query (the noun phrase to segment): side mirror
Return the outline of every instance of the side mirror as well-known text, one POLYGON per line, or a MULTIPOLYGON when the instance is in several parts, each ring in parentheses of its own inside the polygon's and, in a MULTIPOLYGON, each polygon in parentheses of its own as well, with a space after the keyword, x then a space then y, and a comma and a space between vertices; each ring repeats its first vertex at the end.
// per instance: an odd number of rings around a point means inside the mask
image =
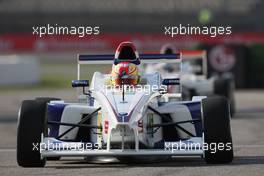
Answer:
POLYGON ((74 88, 78 87, 82 87, 83 89, 83 94, 86 95, 90 96, 90 92, 89 89, 86 93, 85 88, 85 87, 89 87, 89 81, 87 80, 72 80, 72 87, 74 88))
POLYGON ((180 79, 178 78, 173 78, 169 79, 163 79, 162 84, 167 86, 172 85, 180 85, 180 79))
POLYGON ((72 86, 73 88, 78 87, 88 87, 89 85, 89 81, 87 80, 72 80, 72 86))

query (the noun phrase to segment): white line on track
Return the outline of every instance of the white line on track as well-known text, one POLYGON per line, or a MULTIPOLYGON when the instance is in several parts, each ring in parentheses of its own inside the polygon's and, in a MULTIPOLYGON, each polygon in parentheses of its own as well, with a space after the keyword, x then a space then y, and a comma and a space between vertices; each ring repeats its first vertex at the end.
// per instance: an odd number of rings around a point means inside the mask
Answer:
POLYGON ((260 145, 262 144, 258 145, 235 145, 232 147, 237 148, 264 148, 264 144, 260 145))
POLYGON ((12 152, 16 151, 16 149, 0 149, 0 152, 12 152))

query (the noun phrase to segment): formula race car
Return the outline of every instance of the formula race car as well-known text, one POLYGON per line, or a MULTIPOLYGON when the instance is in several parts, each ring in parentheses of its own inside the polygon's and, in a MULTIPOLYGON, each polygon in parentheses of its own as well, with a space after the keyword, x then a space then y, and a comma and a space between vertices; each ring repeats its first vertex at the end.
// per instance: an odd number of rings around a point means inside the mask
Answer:
MULTIPOLYGON (((185 50, 180 52, 182 53, 182 66, 181 70, 177 64, 173 64, 159 63, 146 65, 146 73, 152 73, 156 71, 160 72, 163 78, 168 78, 177 76, 181 71, 181 81, 183 97, 186 100, 190 100, 194 96, 212 96, 217 95, 226 97, 228 99, 230 106, 230 112, 232 117, 236 111, 235 104, 234 92, 235 88, 234 81, 233 77, 231 73, 225 73, 221 75, 215 75, 208 78, 207 69, 207 55, 205 50, 195 50, 189 51, 185 50)), ((166 45, 161 49, 161 53, 170 54, 177 52, 171 45, 166 45)))
POLYGON ((45 167, 46 160, 57 159, 64 157, 80 157, 85 158, 100 156, 110 156, 123 160, 131 158, 151 157, 198 156, 203 157, 207 163, 230 163, 233 158, 233 149, 230 126, 229 106, 227 100, 222 97, 193 96, 191 101, 181 101, 181 92, 172 94, 176 100, 170 101, 167 89, 170 84, 180 86, 180 78, 163 79, 158 71, 151 74, 139 73, 139 66, 143 63, 153 63, 160 62, 181 64, 181 54, 138 54, 132 42, 124 42, 119 45, 115 55, 78 55, 78 79, 72 82, 72 87, 76 87, 82 92, 75 103, 62 101, 56 98, 37 98, 33 100, 24 100, 19 111, 17 138, 17 161, 19 166, 26 167, 45 167), (107 74, 95 72, 90 85, 88 80, 81 80, 81 68, 82 64, 113 64, 111 73, 107 74))

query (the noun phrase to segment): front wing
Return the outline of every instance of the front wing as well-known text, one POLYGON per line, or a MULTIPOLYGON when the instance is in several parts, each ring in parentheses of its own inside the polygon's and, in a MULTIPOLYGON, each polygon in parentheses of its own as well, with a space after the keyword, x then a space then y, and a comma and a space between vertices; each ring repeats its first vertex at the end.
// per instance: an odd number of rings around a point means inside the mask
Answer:
POLYGON ((40 153, 42 158, 49 157, 57 157, 61 156, 68 157, 94 156, 202 156, 204 152, 202 148, 203 141, 203 137, 193 137, 187 140, 172 142, 166 142, 164 148, 154 149, 108 149, 110 150, 96 148, 96 146, 92 144, 87 148, 84 147, 86 143, 78 142, 66 142, 58 140, 54 138, 46 137, 42 137, 40 148, 40 153), (58 146, 54 148, 55 144, 58 146), (194 143, 195 145, 190 146, 194 143))

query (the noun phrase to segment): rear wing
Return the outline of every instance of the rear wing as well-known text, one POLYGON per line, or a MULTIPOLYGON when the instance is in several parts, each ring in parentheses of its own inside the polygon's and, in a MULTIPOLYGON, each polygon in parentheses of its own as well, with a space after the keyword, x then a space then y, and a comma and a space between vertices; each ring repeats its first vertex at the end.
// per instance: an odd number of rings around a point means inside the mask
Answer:
POLYGON ((206 78, 207 76, 207 54, 206 50, 184 50, 180 51, 182 54, 182 58, 183 62, 186 61, 191 60, 202 59, 202 64, 203 74, 204 74, 206 78))
MULTIPOLYGON (((181 61, 181 54, 179 53, 177 54, 140 54, 139 57, 142 63, 155 63, 159 62, 172 63, 180 63, 181 61)), ((78 63, 81 64, 112 64, 115 56, 113 54, 97 55, 89 55, 81 54, 79 55, 78 56, 78 63)))
MULTIPOLYGON (((115 57, 114 54, 95 55, 78 54, 77 74, 77 78, 79 81, 80 77, 80 67, 81 65, 94 64, 113 64, 114 58, 115 57)), ((139 57, 142 64, 147 63, 145 64, 156 63, 160 63, 158 62, 167 63, 177 63, 181 64, 182 60, 182 56, 181 53, 176 53, 178 54, 140 54, 139 57)))

